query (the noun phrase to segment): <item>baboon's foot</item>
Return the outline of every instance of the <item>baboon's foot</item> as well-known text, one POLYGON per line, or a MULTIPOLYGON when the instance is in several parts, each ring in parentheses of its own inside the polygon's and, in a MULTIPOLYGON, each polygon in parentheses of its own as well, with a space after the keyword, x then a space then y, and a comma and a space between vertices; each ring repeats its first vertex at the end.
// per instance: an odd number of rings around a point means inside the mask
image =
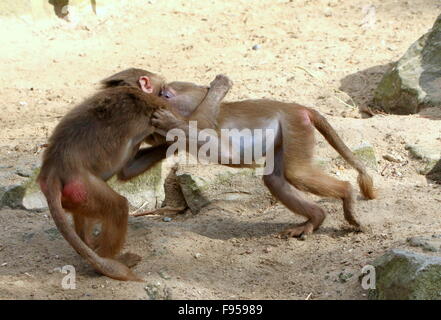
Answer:
POLYGON ((279 235, 281 238, 285 239, 293 237, 299 237, 303 239, 314 231, 314 227, 312 223, 308 221, 296 227, 289 228, 281 232, 279 235))
POLYGON ((141 256, 138 255, 130 252, 125 252, 127 253, 122 254, 117 257, 117 260, 124 264, 128 267, 131 268, 138 264, 142 259, 141 256))

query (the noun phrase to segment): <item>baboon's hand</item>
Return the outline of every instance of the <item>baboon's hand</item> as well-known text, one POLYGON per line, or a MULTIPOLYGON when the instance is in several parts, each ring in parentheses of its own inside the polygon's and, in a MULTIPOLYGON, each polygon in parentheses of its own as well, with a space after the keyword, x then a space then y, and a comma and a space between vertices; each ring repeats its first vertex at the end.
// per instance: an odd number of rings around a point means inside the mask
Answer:
POLYGON ((225 93, 228 92, 231 87, 232 87, 233 83, 226 75, 220 74, 216 76, 216 77, 210 84, 210 88, 215 88, 224 91, 225 93))
POLYGON ((171 130, 172 129, 177 128, 181 125, 182 121, 175 116, 172 112, 166 109, 159 109, 154 112, 152 116, 152 125, 156 128, 156 132, 162 135, 166 135, 167 131, 171 130))

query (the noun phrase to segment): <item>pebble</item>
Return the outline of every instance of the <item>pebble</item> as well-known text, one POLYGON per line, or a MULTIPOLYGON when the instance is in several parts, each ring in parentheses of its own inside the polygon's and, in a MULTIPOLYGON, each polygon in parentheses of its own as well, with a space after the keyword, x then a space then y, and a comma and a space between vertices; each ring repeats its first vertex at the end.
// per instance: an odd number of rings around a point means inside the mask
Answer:
POLYGON ((203 255, 200 253, 195 253, 194 257, 197 259, 198 259, 203 255))
POLYGON ((170 277, 172 276, 168 275, 168 273, 162 270, 157 273, 160 275, 161 279, 162 278, 166 280, 168 280, 172 278, 170 277))
POLYGON ((346 283, 351 277, 352 279, 353 274, 351 273, 347 273, 341 272, 338 276, 338 278, 341 283, 346 283))
POLYGON ((386 154, 382 156, 384 157, 383 158, 388 161, 393 162, 399 163, 403 161, 403 159, 399 156, 394 155, 390 154, 386 154))
POLYGON ((253 45, 252 49, 256 51, 260 49, 261 49, 261 45, 257 44, 253 45))
POLYGON ((168 222, 172 221, 172 218, 168 217, 164 217, 163 220, 164 222, 168 222))

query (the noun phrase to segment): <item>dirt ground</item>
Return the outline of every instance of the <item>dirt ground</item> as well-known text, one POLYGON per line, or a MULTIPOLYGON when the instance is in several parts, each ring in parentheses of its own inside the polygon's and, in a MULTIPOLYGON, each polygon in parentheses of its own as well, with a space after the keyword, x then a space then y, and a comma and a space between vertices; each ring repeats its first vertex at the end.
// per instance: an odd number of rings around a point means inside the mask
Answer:
MULTIPOLYGON (((340 202, 309 196, 330 212, 323 227, 306 241, 277 239, 274 234, 302 220, 278 204, 262 213, 207 210, 197 215, 188 213, 174 217, 171 222, 163 222, 160 217, 131 218, 126 248, 143 256, 143 260, 134 270, 145 277, 147 283, 123 283, 99 276, 73 250, 57 232, 48 212, 40 213, 6 209, 0 210, 0 299, 148 299, 153 297, 181 299, 367 299, 357 279, 363 267, 390 248, 406 248, 407 236, 441 234, 441 188, 416 172, 422 163, 411 158, 405 148, 406 143, 440 144, 441 115, 431 110, 426 115, 398 116, 377 115, 364 120, 357 109, 369 107, 373 90, 390 62, 397 60, 414 41, 431 27, 441 8, 440 1, 418 0, 411 1, 373 0, 362 2, 353 0, 235 1, 131 1, 104 11, 96 17, 68 23, 60 19, 33 22, 28 19, 1 18, 0 81, 0 169, 14 166, 31 167, 37 164, 41 156, 41 146, 62 115, 94 90, 101 79, 126 67, 139 67, 160 73, 170 80, 188 80, 207 85, 217 73, 226 73, 234 82, 228 100, 263 97, 302 103, 323 112, 350 146, 367 141, 375 148, 378 163, 378 172, 371 171, 381 195, 373 201, 357 200, 357 215, 369 231, 353 234, 344 221, 340 202), (76 290, 66 290, 61 287, 62 274, 53 270, 66 265, 76 266, 76 290), (376 24, 368 29, 363 21, 367 11, 365 5, 375 6, 376 24), (388 162, 381 157, 388 153, 400 154, 406 161, 400 163, 388 162)), ((338 174, 355 182, 353 170, 343 169, 338 174)), ((319 142, 319 152, 332 154, 331 147, 319 142)))

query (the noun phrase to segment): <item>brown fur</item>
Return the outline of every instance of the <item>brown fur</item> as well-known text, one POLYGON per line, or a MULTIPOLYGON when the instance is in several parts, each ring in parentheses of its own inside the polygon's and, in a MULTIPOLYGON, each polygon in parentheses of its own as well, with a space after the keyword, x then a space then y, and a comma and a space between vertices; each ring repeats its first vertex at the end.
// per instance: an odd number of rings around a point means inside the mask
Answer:
MULTIPOLYGON (((230 102, 219 102, 232 85, 225 76, 221 76, 210 84, 210 89, 190 83, 176 82, 162 85, 161 94, 165 99, 166 93, 172 93, 171 97, 167 99, 173 112, 162 109, 154 113, 152 123, 162 135, 172 128, 180 128, 184 131, 188 130, 187 120, 198 120, 198 129, 209 128, 219 130, 226 127, 264 129, 269 119, 277 119, 280 131, 275 144, 275 171, 264 177, 264 182, 274 196, 292 211, 306 217, 307 221, 301 225, 282 232, 282 236, 297 236, 306 235, 318 229, 327 214, 314 203, 302 199, 299 189, 319 195, 343 200, 344 218, 354 227, 361 227, 355 218, 353 208, 354 198, 351 184, 327 175, 312 165, 313 151, 315 143, 314 128, 318 130, 325 138, 341 155, 345 160, 359 172, 358 182, 362 193, 368 200, 376 197, 372 179, 368 174, 364 166, 345 145, 336 132, 322 115, 315 110, 293 103, 285 103, 267 99, 230 102), (178 113, 182 117, 175 117, 178 113)), ((165 157, 166 151, 163 140, 157 139, 154 148, 141 150, 123 171, 124 179, 129 179, 148 169, 155 163, 165 157)), ((231 165, 235 166, 250 166, 248 165, 231 165)))
MULTIPOLYGON (((368 174, 364 166, 345 145, 336 132, 320 113, 312 109, 293 103, 285 103, 272 100, 262 99, 220 103, 216 125, 211 128, 219 130, 223 128, 236 128, 265 129, 269 119, 278 119, 280 132, 275 144, 276 159, 274 172, 264 177, 264 182, 274 196, 293 212, 303 215, 308 219, 304 224, 282 232, 282 236, 297 236, 306 235, 317 229, 325 219, 325 212, 315 204, 302 199, 298 189, 322 196, 342 199, 345 219, 353 226, 359 228, 360 224, 356 220, 353 207, 354 199, 352 187, 349 182, 339 180, 327 175, 312 165, 313 151, 315 143, 314 134, 315 127, 345 160, 359 172, 358 182, 362 193, 366 198, 371 199, 376 197, 372 179, 368 174)), ((206 89, 189 83, 183 90, 182 85, 178 88, 171 83, 164 87, 171 86, 177 95, 168 100, 172 107, 191 110, 198 104, 197 97, 202 96, 206 89), (182 105, 186 100, 189 105, 182 105)), ((160 130, 164 132, 173 128, 180 128, 184 131, 188 129, 188 124, 165 110, 158 110, 154 115, 152 122, 160 130)), ((213 104, 207 110, 207 115, 217 115, 216 110, 211 110, 217 106, 213 104)), ((148 153, 144 153, 144 159, 148 159, 148 153)))
POLYGON ((151 122, 151 116, 155 109, 168 107, 166 103, 157 97, 146 94, 137 88, 123 86, 119 87, 110 87, 99 92, 66 114, 54 130, 49 140, 48 148, 44 151, 42 168, 38 180, 47 199, 51 214, 58 228, 64 237, 80 255, 88 261, 98 272, 115 279, 137 281, 141 279, 128 268, 140 258, 132 254, 117 256, 124 243, 127 229, 128 207, 127 200, 111 189, 105 181, 121 170, 137 151, 143 139, 154 132, 151 122), (91 232, 96 221, 102 222, 102 230, 99 238, 94 241, 91 232), (65 216, 65 209, 74 216, 75 232, 68 222, 65 216))

